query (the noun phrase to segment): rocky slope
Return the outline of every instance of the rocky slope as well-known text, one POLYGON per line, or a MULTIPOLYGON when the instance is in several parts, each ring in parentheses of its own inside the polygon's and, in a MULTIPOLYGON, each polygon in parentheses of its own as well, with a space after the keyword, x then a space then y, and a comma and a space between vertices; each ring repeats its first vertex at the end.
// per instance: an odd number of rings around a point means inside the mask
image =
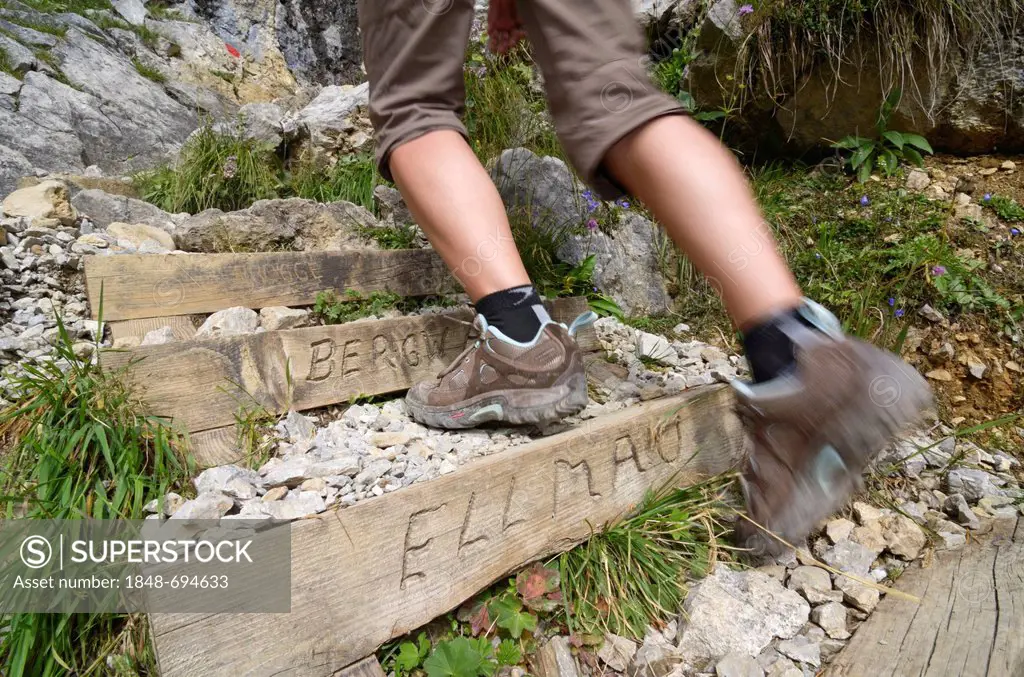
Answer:
MULTIPOLYGON (((326 4, 315 0, 293 0, 289 2, 192 2, 144 5, 140 0, 119 0, 107 8, 82 9, 80 13, 43 11, 15 0, 0 2, 0 46, 10 63, 10 73, 0 73, 0 192, 10 192, 19 177, 39 172, 81 172, 92 164, 109 173, 126 174, 169 160, 203 117, 225 118, 247 103, 277 101, 290 108, 308 101, 322 85, 359 83, 362 79, 354 0, 326 4)), ((103 8, 104 0, 86 4, 103 8)))

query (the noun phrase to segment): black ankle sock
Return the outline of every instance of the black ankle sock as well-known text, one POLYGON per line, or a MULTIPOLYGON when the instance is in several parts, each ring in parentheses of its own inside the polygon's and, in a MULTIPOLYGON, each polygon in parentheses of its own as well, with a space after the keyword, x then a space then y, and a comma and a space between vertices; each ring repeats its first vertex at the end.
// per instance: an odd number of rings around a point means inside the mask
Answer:
POLYGON ((797 308, 788 312, 778 315, 746 332, 743 337, 745 352, 753 374, 754 383, 759 383, 773 379, 791 368, 795 363, 795 348, 793 342, 782 328, 783 324, 794 319, 807 327, 817 330, 817 328, 802 315, 797 308))
POLYGON ((524 342, 532 340, 537 334, 543 322, 550 319, 536 290, 532 285, 524 285, 489 294, 475 303, 476 311, 484 317, 488 323, 513 340, 524 342))

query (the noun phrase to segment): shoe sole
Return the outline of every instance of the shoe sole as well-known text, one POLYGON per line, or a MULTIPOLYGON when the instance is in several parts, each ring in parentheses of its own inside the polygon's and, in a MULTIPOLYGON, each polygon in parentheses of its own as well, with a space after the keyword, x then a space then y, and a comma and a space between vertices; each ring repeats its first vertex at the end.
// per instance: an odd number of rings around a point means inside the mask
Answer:
MULTIPOLYGON (((810 463, 794 481, 795 489, 787 507, 764 526, 790 544, 797 546, 821 519, 832 514, 843 505, 862 483, 862 474, 871 458, 910 424, 932 403, 932 395, 927 383, 917 371, 894 356, 859 341, 848 340, 829 348, 847 352, 846 357, 865 365, 869 372, 864 381, 868 386, 867 396, 855 397, 847 405, 848 409, 833 436, 830 453, 823 449, 814 463, 810 463)), ((754 525, 744 523, 736 525, 739 539, 756 554, 779 554, 786 548, 777 540, 754 525)))
POLYGON ((588 404, 586 376, 582 372, 570 375, 565 381, 543 389, 511 389, 492 391, 461 402, 443 407, 431 407, 406 399, 407 405, 413 418, 423 425, 447 429, 468 429, 490 422, 502 422, 514 425, 541 425, 551 423, 582 411, 588 404))

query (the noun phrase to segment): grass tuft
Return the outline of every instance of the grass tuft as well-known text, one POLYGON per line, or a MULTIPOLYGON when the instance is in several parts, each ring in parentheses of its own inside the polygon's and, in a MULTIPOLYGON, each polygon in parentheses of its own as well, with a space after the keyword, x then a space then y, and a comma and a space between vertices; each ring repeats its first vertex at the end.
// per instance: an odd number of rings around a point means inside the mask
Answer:
POLYGON ((373 188, 382 181, 377 169, 377 165, 373 154, 364 153, 347 155, 339 158, 332 166, 310 159, 303 159, 295 162, 291 170, 285 174, 282 180, 289 195, 323 202, 346 201, 357 204, 374 211, 373 188))
MULTIPOLYGON (((98 365, 76 355, 73 342, 58 317, 58 339, 52 360, 26 367, 24 374, 13 378, 19 401, 0 412, 0 435, 9 450, 0 461, 4 518, 51 519, 142 519, 144 503, 188 482, 192 468, 181 452, 181 438, 160 419, 146 415, 121 372, 103 372, 98 365)), ((0 664, 6 677, 54 677, 67 674, 84 675, 106 674, 106 655, 120 651, 118 660, 138 671, 155 675, 155 661, 147 644, 148 627, 140 616, 117 614, 13 614, 0 620, 6 627, 0 638, 0 664)))
POLYGON ((144 77, 156 83, 162 83, 166 81, 166 77, 158 70, 145 64, 136 58, 132 58, 132 62, 137 72, 144 77))
POLYGON ((244 209, 258 200, 279 197, 279 181, 280 161, 270 148, 235 134, 219 134, 209 125, 205 125, 187 141, 177 161, 173 164, 136 176, 135 183, 144 199, 167 211, 197 213, 206 209, 215 208, 230 211, 244 209))
POLYGON ((730 477, 720 477, 699 485, 649 494, 635 514, 592 536, 587 543, 560 556, 562 587, 568 611, 568 624, 573 633, 599 636, 606 632, 641 639, 648 625, 676 617, 685 596, 687 578, 705 576, 721 554, 718 542, 727 532, 719 517, 732 509, 725 508, 724 495, 733 482, 730 477))

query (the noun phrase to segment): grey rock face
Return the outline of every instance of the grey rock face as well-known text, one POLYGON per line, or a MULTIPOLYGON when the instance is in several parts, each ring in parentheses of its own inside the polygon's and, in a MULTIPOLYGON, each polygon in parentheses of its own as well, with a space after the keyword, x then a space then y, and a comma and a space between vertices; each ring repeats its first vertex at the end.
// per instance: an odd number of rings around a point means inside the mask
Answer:
POLYGON ((738 651, 748 655, 757 655, 775 638, 790 638, 797 634, 808 618, 811 607, 801 596, 765 574, 754 570, 738 572, 720 566, 714 574, 706 578, 693 588, 685 601, 683 620, 680 625, 678 649, 685 662, 698 670, 731 652, 738 651))
POLYGON ((295 198, 284 200, 261 200, 244 210, 227 213, 215 209, 207 210, 183 221, 174 232, 178 247, 186 251, 210 252, 227 251, 243 244, 247 249, 268 250, 284 247, 300 249, 335 251, 353 248, 376 248, 375 244, 359 235, 359 230, 376 226, 376 221, 371 213, 359 206, 347 202, 323 203, 295 198))
MULTIPOLYGON (((636 213, 626 212, 610 233, 600 231, 571 235, 557 253, 559 259, 577 265, 592 254, 596 259, 594 279, 599 288, 616 300, 627 314, 663 314, 669 310, 669 299, 660 270, 657 241, 660 235, 653 224, 636 213)), ((513 208, 528 209, 533 226, 557 232, 582 230, 587 213, 582 193, 584 189, 561 160, 550 157, 540 158, 525 148, 504 151, 492 172, 492 177, 507 205, 513 208)))
POLYGON ((212 127, 219 133, 236 134, 242 138, 254 140, 276 149, 284 140, 282 121, 285 114, 278 105, 271 103, 253 103, 240 106, 235 120, 217 123, 212 127))
POLYGON ((78 29, 72 29, 54 50, 64 74, 70 81, 100 102, 95 106, 116 130, 112 135, 98 135, 88 127, 76 125, 75 130, 82 141, 85 165, 95 164, 108 171, 123 172, 157 163, 176 151, 199 122, 195 113, 169 97, 160 85, 142 76, 127 57, 89 38, 78 29))
POLYGON ((116 12, 132 25, 144 25, 147 14, 143 0, 110 0, 116 12))
POLYGON ((277 5, 276 30, 280 49, 289 67, 298 75, 307 81, 325 84, 341 84, 359 82, 364 78, 361 71, 362 57, 356 12, 357 5, 356 0, 284 0, 277 5))
MULTIPOLYGON (((15 189, 18 181, 21 177, 33 174, 33 165, 21 152, 0 144, 0 194, 5 195, 15 189)), ((4 110, 0 107, 0 124, 2 124, 4 110)))
POLYGON ((140 223, 156 227, 170 234, 174 234, 176 217, 147 202, 124 196, 110 194, 98 189, 82 190, 72 198, 72 205, 82 214, 88 217, 97 227, 104 228, 115 222, 134 224, 140 223))

